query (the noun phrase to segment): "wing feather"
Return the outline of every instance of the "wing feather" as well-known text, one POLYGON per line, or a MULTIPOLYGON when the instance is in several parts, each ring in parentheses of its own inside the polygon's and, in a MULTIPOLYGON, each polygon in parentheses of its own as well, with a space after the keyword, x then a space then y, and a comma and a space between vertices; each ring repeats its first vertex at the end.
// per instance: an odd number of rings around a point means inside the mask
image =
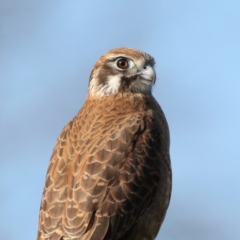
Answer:
POLYGON ((53 152, 50 162, 41 204, 38 239, 59 240, 60 238, 81 240, 96 239, 113 240, 128 236, 138 220, 149 206, 156 192, 156 187, 159 183, 161 167, 159 159, 161 158, 159 143, 161 143, 161 130, 152 113, 148 114, 141 112, 123 114, 117 118, 111 111, 110 105, 101 109, 101 117, 88 106, 82 109, 78 115, 65 127, 60 135, 53 152))

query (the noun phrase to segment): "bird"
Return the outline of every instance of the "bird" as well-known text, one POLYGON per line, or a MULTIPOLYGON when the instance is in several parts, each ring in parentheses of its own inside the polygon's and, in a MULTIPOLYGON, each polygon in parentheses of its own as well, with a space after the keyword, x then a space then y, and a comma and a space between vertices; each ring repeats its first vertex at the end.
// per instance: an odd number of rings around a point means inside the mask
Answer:
POLYGON ((123 47, 111 50, 106 53, 96 62, 90 75, 86 100, 76 116, 64 127, 57 140, 50 159, 40 206, 37 240, 151 240, 155 239, 164 220, 170 201, 172 185, 172 176, 170 156, 170 139, 168 123, 162 109, 152 94, 152 88, 156 81, 156 74, 154 69, 155 61, 153 57, 146 53, 136 49, 123 47))

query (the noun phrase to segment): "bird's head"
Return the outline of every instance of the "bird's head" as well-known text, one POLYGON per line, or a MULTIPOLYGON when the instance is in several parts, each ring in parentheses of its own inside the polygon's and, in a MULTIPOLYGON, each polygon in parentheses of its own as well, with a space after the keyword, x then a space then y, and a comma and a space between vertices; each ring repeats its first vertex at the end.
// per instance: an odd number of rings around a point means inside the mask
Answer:
POLYGON ((93 69, 90 77, 89 86, 89 95, 94 96, 99 96, 114 95, 128 93, 132 93, 151 94, 151 89, 156 80, 156 75, 154 69, 154 58, 148 54, 135 49, 127 48, 118 48, 109 51, 102 56, 95 65, 93 69))

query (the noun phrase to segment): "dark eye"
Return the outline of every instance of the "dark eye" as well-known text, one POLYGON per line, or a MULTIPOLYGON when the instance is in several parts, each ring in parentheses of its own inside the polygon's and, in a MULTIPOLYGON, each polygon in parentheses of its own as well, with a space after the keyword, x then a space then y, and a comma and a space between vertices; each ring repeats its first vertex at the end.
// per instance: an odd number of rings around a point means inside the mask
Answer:
POLYGON ((127 59, 122 58, 118 60, 117 63, 117 67, 121 69, 127 69, 129 67, 129 63, 128 63, 127 59))

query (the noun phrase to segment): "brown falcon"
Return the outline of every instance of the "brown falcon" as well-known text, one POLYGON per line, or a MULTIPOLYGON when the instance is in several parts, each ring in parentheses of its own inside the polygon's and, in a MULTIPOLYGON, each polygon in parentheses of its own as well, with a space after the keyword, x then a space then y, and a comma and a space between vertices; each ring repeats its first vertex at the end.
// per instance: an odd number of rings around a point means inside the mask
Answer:
POLYGON ((171 192, 171 171, 169 151, 169 130, 164 114, 151 92, 152 86, 155 82, 154 59, 146 53, 131 48, 119 48, 110 51, 103 55, 94 66, 90 78, 87 99, 80 111, 66 126, 62 131, 53 150, 46 178, 41 204, 37 240, 44 240, 154 240, 164 219, 169 204, 171 192))

